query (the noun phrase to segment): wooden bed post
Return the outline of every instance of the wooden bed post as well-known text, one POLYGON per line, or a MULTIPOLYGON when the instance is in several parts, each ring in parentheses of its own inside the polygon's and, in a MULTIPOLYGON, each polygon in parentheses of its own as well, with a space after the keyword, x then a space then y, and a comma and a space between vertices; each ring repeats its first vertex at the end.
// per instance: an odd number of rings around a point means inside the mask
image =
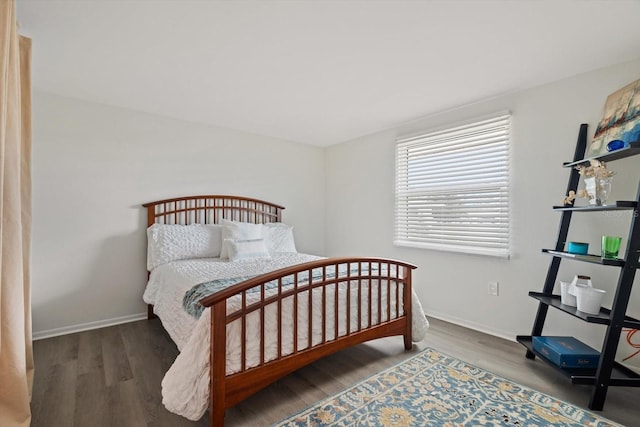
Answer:
POLYGON ((406 350, 410 350, 413 346, 412 337, 412 276, 412 268, 407 267, 403 267, 404 271, 403 302, 404 315, 406 316, 406 329, 404 335, 404 345, 406 350))
POLYGON ((224 425, 224 421, 226 405, 226 300, 224 300, 211 306, 210 365, 210 427, 219 427, 224 425))

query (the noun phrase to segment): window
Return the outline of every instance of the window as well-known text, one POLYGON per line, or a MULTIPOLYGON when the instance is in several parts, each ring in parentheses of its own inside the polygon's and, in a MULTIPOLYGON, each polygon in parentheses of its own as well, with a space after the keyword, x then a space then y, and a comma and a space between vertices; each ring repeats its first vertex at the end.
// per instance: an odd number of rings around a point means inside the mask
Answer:
POLYGON ((495 256, 508 258, 510 225, 509 212, 509 180, 510 114, 504 113, 499 115, 443 130, 398 139, 396 150, 395 245, 495 256))

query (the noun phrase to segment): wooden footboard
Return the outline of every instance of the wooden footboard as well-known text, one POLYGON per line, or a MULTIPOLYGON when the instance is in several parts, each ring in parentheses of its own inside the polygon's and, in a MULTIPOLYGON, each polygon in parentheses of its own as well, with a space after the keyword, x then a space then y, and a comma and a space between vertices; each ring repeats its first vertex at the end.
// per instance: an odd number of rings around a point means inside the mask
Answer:
POLYGON ((210 385, 210 426, 223 426, 225 409, 239 402, 278 379, 322 357, 356 344, 385 336, 403 335, 405 348, 410 349, 412 345, 411 292, 411 272, 416 266, 399 261, 377 258, 330 258, 293 266, 253 278, 203 299, 201 304, 211 309, 210 385), (240 360, 233 374, 227 374, 227 329, 232 322, 240 331, 240 360), (257 343, 248 339, 248 328, 257 317, 261 326, 257 343), (265 337, 266 324, 275 334, 275 349, 272 341, 265 337), (259 347, 259 356, 248 357, 248 345, 259 347), (232 297, 240 309, 228 310, 232 297), (275 319, 275 324, 265 323, 266 316, 275 319))

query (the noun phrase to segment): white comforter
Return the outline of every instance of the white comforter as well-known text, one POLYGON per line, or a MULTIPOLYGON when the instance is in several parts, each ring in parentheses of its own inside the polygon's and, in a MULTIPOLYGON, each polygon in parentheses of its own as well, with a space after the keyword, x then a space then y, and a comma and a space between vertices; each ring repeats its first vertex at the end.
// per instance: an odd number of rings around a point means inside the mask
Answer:
MULTIPOLYGON (((269 259, 261 258, 231 262, 218 259, 198 259, 169 262, 153 270, 143 297, 145 302, 154 305, 154 311, 162 321, 163 325, 181 352, 165 376, 162 382, 163 403, 167 409, 191 420, 200 419, 208 407, 209 401, 209 344, 210 310, 205 310, 199 320, 195 319, 181 307, 185 292, 200 283, 218 279, 255 275, 320 258, 315 256, 296 253, 281 253, 269 259)), ((227 329, 227 374, 240 371, 240 333, 233 333, 233 324, 227 329)), ((413 339, 416 343, 424 338, 428 324, 420 303, 414 292, 412 300, 413 306, 413 339)), ((258 365, 259 351, 259 328, 247 331, 254 333, 255 337, 248 336, 247 342, 257 344, 247 346, 247 366, 258 365)), ((289 325, 283 325, 283 352, 290 352, 293 346, 292 340, 285 338, 291 335, 284 332, 293 330, 293 313, 290 305, 283 304, 283 319, 291 319, 289 325)), ((307 347, 308 338, 305 333, 307 313, 299 313, 299 338, 298 345, 300 349, 307 347)), ((277 354, 276 340, 265 339, 267 361, 277 354)), ((276 311, 266 309, 265 324, 276 324, 276 311)), ((314 318, 320 315, 321 300, 313 293, 314 318)), ((358 322, 357 310, 351 310, 351 329, 356 330, 358 322)), ((333 328, 334 322, 328 318, 326 324, 331 326, 326 329, 327 338, 335 334, 333 328)), ((338 335, 346 334, 346 321, 340 320, 338 335)), ((319 331, 314 333, 311 339, 314 344, 321 341, 323 335, 319 331)), ((239 307, 239 301, 229 301, 228 313, 239 307)), ((339 291, 339 299, 346 302, 345 292, 339 291)), ((372 313, 372 320, 377 322, 377 313, 372 313)))

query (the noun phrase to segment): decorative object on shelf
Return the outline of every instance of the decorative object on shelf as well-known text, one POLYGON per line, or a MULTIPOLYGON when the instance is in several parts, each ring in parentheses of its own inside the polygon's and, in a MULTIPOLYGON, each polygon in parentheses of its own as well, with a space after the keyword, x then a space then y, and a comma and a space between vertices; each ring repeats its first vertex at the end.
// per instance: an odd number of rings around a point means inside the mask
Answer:
POLYGON ((577 195, 576 194, 575 190, 571 190, 567 193, 569 194, 563 198, 561 203, 565 206, 569 206, 572 205, 577 195))
POLYGON ((625 143, 624 141, 620 140, 614 140, 610 142, 609 142, 606 147, 607 151, 609 152, 621 149, 629 146, 629 143, 625 143))
POLYGON ((578 306, 577 305, 577 300, 578 288, 585 287, 593 288, 592 283, 590 276, 579 275, 575 275, 567 290, 567 296, 565 300, 567 301, 567 305, 574 307, 578 306))
POLYGON ((577 301, 575 295, 569 294, 569 290, 573 283, 569 282, 560 281, 561 289, 561 304, 573 307, 577 307, 577 301))
POLYGON ((598 178, 592 177, 584 179, 586 193, 588 198, 591 205, 601 206, 605 206, 611 189, 611 178, 598 178))
POLYGON ((607 169, 605 162, 593 159, 589 161, 589 165, 581 164, 574 167, 584 179, 585 188, 579 190, 577 193, 573 190, 569 191, 568 195, 564 198, 562 202, 565 206, 573 204, 576 197, 580 197, 589 200, 589 205, 601 206, 605 205, 611 189, 611 182, 612 178, 615 174, 615 172, 607 169))
POLYGON ((602 236, 602 257, 609 259, 616 259, 618 256, 619 250, 621 243, 622 238, 613 236, 602 236))
POLYGON ((620 140, 627 144, 631 142, 636 141, 640 138, 640 78, 608 96, 605 104, 603 117, 597 127, 592 141, 587 150, 587 157, 593 157, 607 152, 608 143, 615 140, 620 140))
POLYGON ((640 373, 640 330, 629 328, 623 328, 620 338, 616 354, 620 363, 636 372, 640 373))
POLYGON ((575 287, 576 293, 577 310, 587 314, 592 314, 596 315, 600 313, 603 299, 606 292, 605 290, 595 288, 586 286, 575 287))
POLYGON ((597 366, 600 357, 600 353, 591 347, 585 344, 573 337, 563 336, 532 336, 532 347, 550 361, 562 368, 593 368, 597 366))
POLYGON ((574 254, 587 255, 588 253, 588 249, 589 245, 588 243, 580 242, 568 242, 568 252, 574 254))
POLYGON ((589 166, 581 165, 575 166, 579 173, 584 179, 585 189, 578 192, 579 197, 588 198, 590 205, 605 206, 611 187, 611 180, 615 172, 608 170, 605 163, 598 160, 591 160, 589 166))

